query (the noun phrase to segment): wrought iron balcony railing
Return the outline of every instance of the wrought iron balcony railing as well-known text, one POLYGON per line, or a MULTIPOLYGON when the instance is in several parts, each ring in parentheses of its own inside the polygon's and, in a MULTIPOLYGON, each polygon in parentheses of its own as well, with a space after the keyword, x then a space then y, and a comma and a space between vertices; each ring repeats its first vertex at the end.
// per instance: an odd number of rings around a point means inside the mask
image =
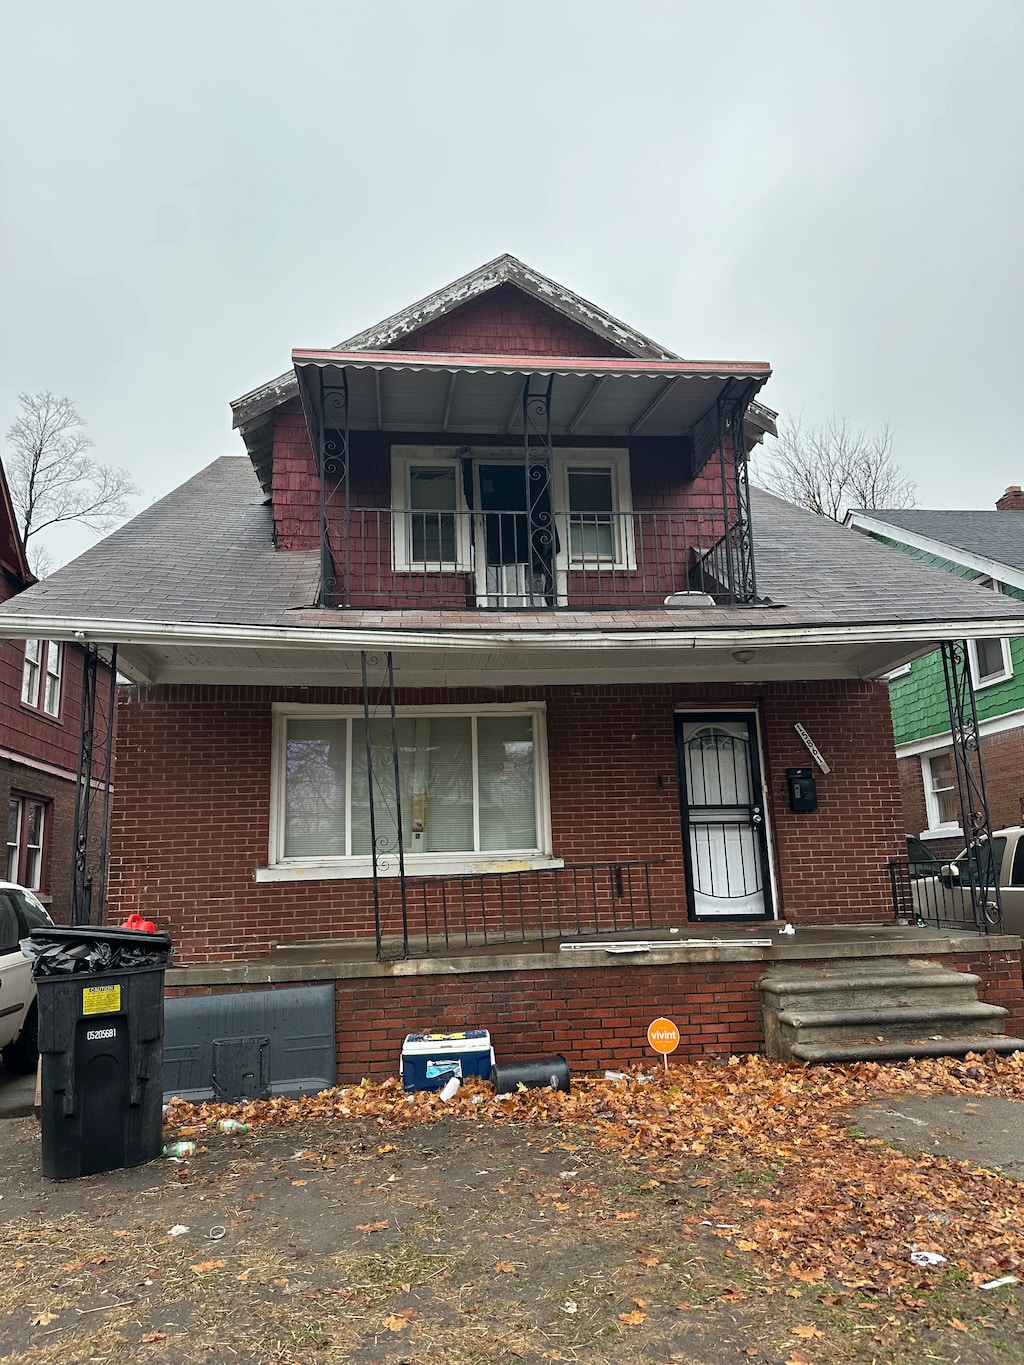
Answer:
POLYGON ((354 508, 349 509, 347 537, 340 526, 329 535, 335 573, 332 605, 356 607, 433 607, 499 609, 566 608, 604 609, 659 606, 676 593, 708 593, 718 602, 742 601, 737 585, 746 581, 740 568, 750 546, 738 522, 728 524, 721 512, 684 510, 556 512, 531 521, 526 511, 354 508))

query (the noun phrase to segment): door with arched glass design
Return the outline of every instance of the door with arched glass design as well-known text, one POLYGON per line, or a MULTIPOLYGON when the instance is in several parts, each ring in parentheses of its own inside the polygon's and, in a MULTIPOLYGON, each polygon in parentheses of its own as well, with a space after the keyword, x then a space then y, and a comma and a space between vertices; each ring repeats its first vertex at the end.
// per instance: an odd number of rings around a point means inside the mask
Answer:
POLYGON ((690 714, 675 717, 689 911, 692 920, 766 919, 772 917, 765 810, 758 753, 756 717, 749 713, 690 714))

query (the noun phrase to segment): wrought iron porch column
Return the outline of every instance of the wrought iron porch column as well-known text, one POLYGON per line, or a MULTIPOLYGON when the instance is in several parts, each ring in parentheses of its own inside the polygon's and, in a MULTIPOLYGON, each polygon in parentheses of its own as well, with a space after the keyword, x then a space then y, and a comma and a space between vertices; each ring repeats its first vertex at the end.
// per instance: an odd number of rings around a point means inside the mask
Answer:
POLYGON ((320 553, 320 605, 327 607, 348 606, 351 590, 351 534, 349 462, 350 454, 348 375, 343 371, 340 385, 324 385, 322 370, 316 369, 313 380, 315 387, 313 409, 320 421, 316 437, 319 481, 320 553), (343 564, 340 576, 330 542, 329 510, 336 505, 339 489, 343 494, 343 564))
POLYGON ((995 873, 990 850, 992 832, 967 641, 954 641, 941 644, 941 652, 952 740, 952 748, 962 826, 967 843, 966 861, 972 909, 976 926, 985 932, 1002 926, 1002 910, 999 878, 995 873))
POLYGON ((551 414, 551 399, 554 375, 549 375, 544 389, 531 391, 532 377, 528 376, 524 384, 522 397, 524 453, 528 523, 527 531, 529 583, 527 587, 531 601, 537 593, 550 601, 555 589, 554 576, 555 536, 551 505, 552 449, 551 414))
POLYGON ((721 490, 725 523, 725 556, 729 594, 733 603, 748 603, 756 600, 756 581, 751 526, 749 486, 744 429, 745 415, 752 397, 753 387, 730 378, 717 401, 718 448, 721 490), (733 478, 729 479, 727 445, 732 450, 733 478), (735 521, 731 521, 730 496, 730 481, 735 504, 735 521))
POLYGON ((383 656, 362 651, 360 657, 362 683, 369 827, 371 851, 376 954, 378 961, 384 958, 384 934, 381 910, 381 876, 389 869, 392 857, 397 856, 398 870, 397 880, 401 913, 401 951, 387 956, 405 959, 409 956, 409 941, 403 819, 402 814, 399 753, 392 652, 388 651, 383 656), (377 710, 386 705, 389 719, 390 744, 374 745, 371 726, 377 710), (383 675, 374 697, 369 675, 371 669, 383 667, 383 675), (382 832, 378 833, 378 816, 382 817, 380 822, 382 832))
POLYGON ((111 646, 105 717, 98 703, 102 671, 108 662, 101 657, 99 645, 82 645, 83 671, 77 778, 72 841, 70 924, 81 925, 103 922, 107 886, 110 791, 115 725, 117 647, 111 646), (95 833, 93 810, 97 800, 97 786, 101 794, 95 876, 90 865, 90 839, 95 833), (96 762, 100 756, 103 764, 103 777, 99 782, 94 776, 96 762))

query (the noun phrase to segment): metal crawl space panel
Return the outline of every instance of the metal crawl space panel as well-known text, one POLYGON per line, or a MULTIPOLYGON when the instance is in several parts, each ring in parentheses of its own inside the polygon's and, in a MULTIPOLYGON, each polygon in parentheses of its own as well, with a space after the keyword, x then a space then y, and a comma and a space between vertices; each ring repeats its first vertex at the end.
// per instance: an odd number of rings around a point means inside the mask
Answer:
POLYGON ((165 1098, 176 1096, 192 1102, 317 1093, 335 1084, 335 1019, 333 984, 165 999, 163 1082, 165 1098))

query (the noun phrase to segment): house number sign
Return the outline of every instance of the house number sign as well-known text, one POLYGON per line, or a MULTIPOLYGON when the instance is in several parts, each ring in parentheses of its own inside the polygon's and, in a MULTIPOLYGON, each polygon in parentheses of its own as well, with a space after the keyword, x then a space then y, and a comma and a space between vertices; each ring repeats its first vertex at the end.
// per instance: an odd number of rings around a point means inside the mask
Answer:
POLYGON ((820 751, 802 724, 796 723, 794 728, 817 765, 823 773, 827 774, 831 772, 831 768, 825 760, 820 751))

